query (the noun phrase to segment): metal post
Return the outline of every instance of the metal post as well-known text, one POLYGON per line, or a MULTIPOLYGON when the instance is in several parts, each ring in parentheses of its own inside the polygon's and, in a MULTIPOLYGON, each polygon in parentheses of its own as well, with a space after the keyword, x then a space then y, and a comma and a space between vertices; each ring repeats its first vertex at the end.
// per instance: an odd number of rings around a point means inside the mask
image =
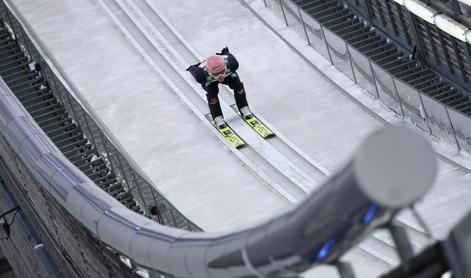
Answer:
MULTIPOLYGON (((128 185, 128 188, 132 189, 131 188, 131 183, 127 175, 127 172, 123 165, 121 157, 118 157, 117 162, 118 160, 118 166, 122 174, 124 181, 124 183, 128 185)), ((139 185, 136 184, 137 191, 141 198, 143 204, 145 208, 144 209, 144 210, 147 216, 149 213, 148 205, 144 196, 141 190, 139 185)))
MULTIPOLYGON (((406 11, 406 17, 407 15, 412 26, 412 34, 414 38, 415 44, 417 47, 420 54, 421 55, 424 53, 424 47, 422 43, 421 37, 418 35, 419 33, 415 18, 415 14, 414 16, 410 11, 406 11)), ((427 62, 425 61, 418 56, 418 59, 415 60, 417 60, 421 63, 427 62)))
POLYGON ((433 133, 431 129, 431 128, 427 112, 423 101, 422 95, 418 90, 417 93, 418 93, 422 108, 423 108, 426 119, 427 124, 429 131, 430 135, 434 134, 433 133))
POLYGON ((396 249, 399 256, 402 262, 406 262, 413 257, 413 250, 406 231, 403 227, 398 225, 394 223, 390 223, 387 227, 387 228, 390 232, 393 240, 396 246, 396 249))
MULTIPOLYGON (((167 224, 164 219, 163 212, 155 195, 154 191, 151 191, 152 197, 154 201, 155 206, 159 213, 156 214, 157 219, 159 223, 163 225, 167 225, 171 226, 168 221, 167 224)), ((134 174, 133 173, 134 180, 137 182, 134 176, 134 174)))
POLYGON ((286 26, 289 26, 285 12, 284 7, 283 0, 280 0, 280 4, 282 12, 285 22, 286 26))
POLYGON ((339 261, 338 261, 334 264, 338 271, 341 278, 355 278, 355 276, 353 270, 353 269, 350 263, 343 262, 339 261))
MULTIPOLYGON (((114 173, 117 174, 116 166, 115 165, 113 161, 111 153, 105 142, 105 137, 101 132, 99 135, 100 139, 103 144, 104 152, 106 153, 106 157, 101 154, 100 153, 100 158, 101 156, 106 163, 106 160, 109 164, 105 165, 108 166, 109 170, 114 173)), ((127 184, 127 188, 130 193, 132 193, 131 189, 129 184, 127 184)))
POLYGON ((173 221, 173 223, 174 227, 175 227, 180 228, 178 227, 177 227, 177 223, 173 209, 170 208, 170 205, 167 205, 168 208, 169 206, 168 211, 173 221))
POLYGON ((368 58, 369 63, 371 72, 372 72, 373 78, 374 83, 377 97, 378 100, 380 100, 379 90, 378 87, 376 79, 376 76, 372 66, 371 60, 368 58))
POLYGON ((405 117, 405 114, 401 98, 398 92, 395 80, 395 77, 394 79, 391 75, 391 77, 393 81, 394 90, 396 95, 397 96, 401 111, 402 115, 402 119, 406 118, 405 117))
POLYGON ((334 65, 332 57, 330 51, 329 45, 326 38, 323 25, 319 25, 321 26, 322 37, 323 36, 326 46, 329 58, 332 65, 334 65))
POLYGON ((413 203, 410 207, 410 209, 412 213, 421 226, 424 230, 427 237, 431 239, 434 239, 431 231, 428 226, 425 222, 423 218, 420 215, 416 209, 414 204, 413 203))
POLYGON ((301 10, 298 5, 298 13, 303 26, 303 27, 307 41, 308 45, 311 46, 311 44, 308 34, 305 22, 304 21, 302 15, 301 10))
POLYGON ((266 1, 267 0, 263 0, 264 2, 265 7, 268 7, 266 1))
POLYGON ((443 105, 445 110, 450 123, 451 128, 454 136, 455 141, 457 146, 458 152, 461 151, 461 148, 458 140, 457 137, 453 124, 453 123, 449 114, 448 108, 444 105, 443 105))
POLYGON ((353 64, 352 57, 349 50, 349 47, 345 41, 345 46, 347 50, 347 52, 349 59, 350 64, 354 79, 355 84, 359 84, 357 82, 357 80, 354 67, 353 64))
MULTIPOLYGON (((84 132, 88 133, 87 139, 92 143, 98 152, 99 152, 99 150, 93 133, 90 127, 90 125, 88 121, 87 115, 84 110, 79 109, 82 115, 84 122, 84 124, 80 123, 80 120, 78 112, 74 107, 71 97, 68 91, 65 91, 64 94, 65 98, 67 101, 69 105, 70 109, 69 113, 72 115, 75 121, 84 128, 84 132)), ((61 99, 61 92, 59 92, 58 88, 53 83, 54 87, 54 90, 48 85, 52 92, 53 93, 53 95, 55 90, 57 90, 58 98, 61 99)), ((46 63, 47 67, 43 69, 46 73, 47 75, 49 71, 51 71, 48 65, 46 63)), ((48 79, 53 81, 55 80, 54 76, 51 72, 51 77, 48 79)))

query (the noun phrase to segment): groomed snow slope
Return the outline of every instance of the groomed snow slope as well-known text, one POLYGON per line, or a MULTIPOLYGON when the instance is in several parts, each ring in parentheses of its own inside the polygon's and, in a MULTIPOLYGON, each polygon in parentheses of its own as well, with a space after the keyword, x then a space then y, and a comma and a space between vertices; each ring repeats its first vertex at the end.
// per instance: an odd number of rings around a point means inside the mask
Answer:
MULTIPOLYGON (((181 212, 204 229, 212 231, 230 229, 252 224, 289 209, 290 205, 277 196, 221 143, 177 97, 158 74, 149 68, 139 54, 93 0, 13 0, 16 5, 99 116, 115 136, 156 185, 181 212)), ((330 170, 335 170, 355 149, 362 139, 383 124, 344 95, 339 90, 299 57, 283 42, 236 0, 173 1, 156 0, 152 1, 201 55, 207 56, 228 45, 241 64, 239 72, 245 85, 251 106, 306 153, 330 170)), ((439 176, 433 190, 418 208, 438 235, 443 236, 449 228, 468 208, 470 176, 464 170, 441 161, 439 176)), ((360 250, 354 250, 349 257, 360 263, 356 268, 360 277, 374 276, 388 266, 360 250)), ((224 97, 230 104, 234 99, 224 97)), ((407 214, 402 219, 411 221, 407 214)), ((198 61, 187 61, 191 64, 198 61)))

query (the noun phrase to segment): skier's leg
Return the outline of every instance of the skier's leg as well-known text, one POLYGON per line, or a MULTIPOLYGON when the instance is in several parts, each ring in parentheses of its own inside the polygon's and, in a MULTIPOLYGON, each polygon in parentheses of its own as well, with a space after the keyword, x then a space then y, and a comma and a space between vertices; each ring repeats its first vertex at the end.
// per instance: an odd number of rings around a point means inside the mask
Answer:
POLYGON ((225 84, 229 85, 230 88, 234 91, 234 95, 237 106, 239 110, 244 107, 248 105, 246 97, 245 89, 243 84, 236 73, 234 73, 227 77, 226 76, 225 84))
POLYGON ((217 83, 213 83, 206 87, 205 88, 205 89, 207 93, 206 95, 210 112, 213 120, 215 120, 218 116, 222 121, 222 115, 223 117, 222 111, 219 100, 218 95, 219 92, 217 83))
POLYGON ((237 106, 241 114, 244 118, 249 119, 253 117, 253 115, 249 108, 248 103, 246 97, 245 89, 243 84, 236 73, 234 73, 227 77, 224 83, 228 85, 229 85, 230 88, 234 90, 234 95, 236 103, 237 106))

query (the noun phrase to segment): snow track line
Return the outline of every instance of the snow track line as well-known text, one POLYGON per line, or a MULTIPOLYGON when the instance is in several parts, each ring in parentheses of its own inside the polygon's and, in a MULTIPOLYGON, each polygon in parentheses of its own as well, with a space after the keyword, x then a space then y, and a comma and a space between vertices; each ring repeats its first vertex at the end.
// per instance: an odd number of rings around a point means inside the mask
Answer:
MULTIPOLYGON (((170 22, 155 6, 150 0, 143 0, 135 2, 147 5, 140 10, 148 12, 148 17, 154 15, 156 19, 160 22, 159 26, 163 26, 169 30, 163 30, 159 29, 159 32, 167 34, 166 40, 172 42, 180 42, 177 44, 172 44, 172 47, 176 49, 178 46, 178 53, 183 56, 182 58, 182 62, 188 64, 198 61, 201 61, 205 59, 198 51, 194 49, 191 45, 178 31, 170 22)), ((308 155, 293 143, 289 139, 273 126, 261 115, 252 109, 260 120, 261 120, 278 136, 269 139, 271 142, 276 140, 285 145, 288 150, 282 153, 286 155, 286 152, 291 152, 297 156, 297 157, 302 159, 302 162, 298 162, 304 164, 302 168, 310 171, 315 170, 314 176, 321 179, 326 175, 331 174, 324 166, 317 162, 308 155)), ((233 93, 226 87, 222 87, 220 91, 224 93, 226 99, 229 98, 233 101, 233 93)))
MULTIPOLYGON (((164 25, 169 30, 163 30, 159 29, 158 33, 167 34, 164 40, 173 42, 173 45, 165 44, 166 50, 174 50, 178 46, 184 45, 186 47, 184 48, 179 47, 180 52, 178 54, 182 53, 186 54, 187 59, 191 59, 193 55, 196 60, 201 61, 204 59, 181 35, 171 23, 167 20, 163 14, 159 12, 155 6, 148 0, 142 0, 135 3, 147 4, 143 8, 141 5, 141 11, 147 11, 148 19, 153 15, 149 13, 151 9, 153 13, 158 18, 156 19, 162 23, 158 26, 164 25), (192 53, 185 53, 185 49, 192 53), (174 37, 168 38, 169 34, 174 37)), ((302 157, 304 161, 308 161, 313 166, 324 176, 328 175, 329 171, 324 167, 312 159, 292 143, 283 135, 269 124, 263 117, 254 110, 255 114, 263 121, 276 133, 280 140, 302 157)), ((390 254, 394 247, 391 242, 388 242, 385 236, 381 232, 372 234, 372 241, 376 242, 376 246, 381 244, 384 246, 386 253, 380 256, 376 254, 370 254, 389 264, 391 263, 391 260, 385 260, 386 254, 390 254)), ((423 243, 429 240, 423 232, 406 224, 401 222, 402 226, 406 229, 411 239, 415 241, 414 245, 416 249, 425 246, 423 243)), ((185 60, 179 55, 172 54, 178 57, 183 65, 192 63, 191 61, 185 60)), ((227 88, 223 87, 221 91, 225 91, 227 95, 233 95, 227 88)), ((227 113, 223 108, 224 115, 227 117, 227 113)), ((369 244, 364 244, 362 248, 367 246, 369 244)), ((305 194, 309 193, 305 190, 303 190, 305 194)), ((246 139, 243 135, 242 139, 246 139)), ((381 254, 381 251, 376 253, 381 254)))
MULTIPOLYGON (((314 180, 302 170, 308 169, 305 164, 300 167, 294 164, 290 158, 286 158, 286 154, 282 154, 279 149, 276 149, 265 141, 257 136, 247 128, 246 123, 237 118, 237 126, 234 122, 230 123, 232 128, 253 148, 266 160, 274 167, 300 188, 305 193, 309 193, 318 182, 324 175, 316 166, 313 176, 314 180), (244 127, 240 126, 239 123, 243 123, 244 127)), ((155 32, 161 34, 160 42, 162 42, 167 53, 178 61, 183 68, 196 61, 193 59, 202 60, 201 57, 194 53, 197 52, 192 48, 169 22, 148 0, 134 2, 137 10, 139 5, 140 10, 145 17, 149 24, 156 28, 155 32), (183 54, 186 54, 187 60, 183 58, 183 54)), ((229 122, 228 114, 232 118, 236 113, 228 108, 223 100, 221 100, 221 106, 226 119, 229 122)), ((186 74, 192 84, 197 86, 196 90, 200 92, 200 96, 206 101, 205 93, 189 74, 186 74)), ((301 156, 302 161, 306 161, 302 155, 296 152, 296 162, 301 156)), ((230 92, 227 88, 223 87, 221 91, 230 92)), ((311 175, 314 172, 310 171, 311 175)))
MULTIPOLYGON (((367 113, 385 125, 390 125, 390 123, 347 92, 342 86, 338 84, 330 77, 322 71, 317 68, 316 65, 291 43, 274 27, 268 22, 245 0, 239 0, 242 6, 248 9, 251 14, 253 15, 283 42, 297 55, 334 86, 344 95, 353 102, 358 105, 367 113)), ((390 257, 391 252, 391 248, 394 248, 394 244, 384 235, 383 231, 380 231, 371 235, 369 242, 366 241, 358 245, 359 248, 389 265, 394 265, 399 262, 398 260, 390 257), (385 249, 384 252, 379 252, 376 248, 382 245, 385 249)), ((417 250, 422 248, 435 239, 430 237, 423 231, 421 227, 407 221, 396 219, 397 223, 406 230, 414 250, 417 250)), ((467 172, 471 172, 471 170, 451 160, 436 152, 439 159, 456 166, 467 172)))
MULTIPOLYGON (((110 17, 119 30, 121 30, 134 47, 138 50, 150 67, 156 71, 167 83, 187 107, 195 113, 202 123, 206 125, 234 154, 268 185, 286 201, 295 204, 307 194, 307 192, 294 192, 288 188, 281 186, 272 179, 273 175, 264 172, 271 169, 261 169, 258 163, 251 162, 256 158, 253 154, 243 151, 250 148, 245 148, 240 151, 231 147, 204 117, 205 112, 202 112, 189 98, 167 73, 155 62, 151 56, 138 40, 140 38, 135 38, 136 34, 129 31, 128 28, 132 28, 132 26, 126 26, 120 21, 120 17, 127 17, 132 21, 132 17, 126 13, 122 6, 126 0, 108 0, 116 5, 114 9, 118 8, 121 13, 117 11, 113 11, 103 2, 107 0, 96 0, 110 17)), ((384 246, 386 253, 380 252, 370 252, 372 247, 368 248, 369 244, 365 243, 365 245, 360 247, 365 252, 391 266, 391 259, 387 259, 391 245, 387 242, 375 236, 374 241, 384 246)), ((224 114, 229 124, 234 128, 232 120, 236 119, 241 122, 241 118, 233 113, 229 119, 227 116, 232 109, 225 111, 222 104, 224 114)), ((172 51, 173 47, 167 43, 159 46, 167 51, 172 51)), ((195 82, 186 84, 194 91, 202 90, 196 87, 195 82)), ((140 28, 135 22, 131 22, 136 26, 138 32, 144 33, 140 28)), ((238 130, 234 129, 243 139, 247 139, 238 130)), ((244 127, 257 136, 249 127, 242 123, 244 127)), ((328 173, 326 169, 322 167, 325 170, 320 172, 325 175, 328 173)), ((150 39, 143 33, 145 41, 150 39)), ((174 57, 176 59, 181 61, 181 57, 174 57)), ((204 97, 200 93, 200 97, 205 101, 204 97)), ((178 79, 185 79, 182 75, 178 79)), ((153 45, 154 49, 159 47, 153 45)), ((272 129, 275 133, 277 130, 272 129)))
MULTIPOLYGON (((119 20, 118 18, 104 2, 103 0, 96 0, 96 1, 111 19, 113 23, 125 36, 136 49, 143 58, 145 62, 163 78, 170 88, 181 100, 200 120, 202 124, 206 125, 210 131, 217 137, 220 136, 217 130, 204 118, 204 114, 200 113, 198 109, 181 91, 169 77, 154 63, 152 59, 119 20)), ((296 199, 292 195, 277 184, 268 176, 249 160, 246 156, 239 152, 233 152, 249 169, 259 176, 264 183, 270 187, 270 189, 280 196, 285 201, 292 203, 296 203, 296 199)), ((230 149, 232 149, 231 145, 224 139, 220 141, 230 149)))
MULTIPOLYGON (((304 61, 313 69, 322 76, 334 86, 345 96, 360 107, 360 108, 383 124, 388 125, 392 124, 376 113, 366 105, 356 98, 349 93, 348 93, 346 89, 337 83, 327 74, 321 70, 307 57, 294 45, 279 32, 258 13, 246 0, 239 0, 240 3, 249 10, 249 12, 257 18, 270 30, 293 51, 297 55, 304 61)), ((466 172, 471 173, 471 169, 435 151, 436 155, 442 160, 461 169, 466 172)))
POLYGON ((120 30, 143 57, 150 67, 156 71, 167 83, 185 105, 197 115, 202 123, 206 125, 216 137, 220 139, 248 168, 262 179, 262 181, 286 201, 290 203, 297 203, 305 196, 305 192, 309 192, 315 183, 314 181, 290 162, 284 163, 279 161, 280 154, 276 152, 273 148, 260 146, 260 142, 267 145, 264 139, 260 137, 239 118, 227 104, 225 104, 226 114, 231 116, 225 118, 233 129, 249 144, 249 148, 244 148, 240 151, 233 148, 228 144, 214 128, 211 123, 204 118, 204 114, 207 107, 205 101, 205 96, 200 94, 200 98, 199 102, 204 104, 204 110, 196 104, 190 98, 197 95, 198 89, 195 84, 190 83, 182 73, 182 69, 172 68, 170 61, 167 60, 161 52, 164 45, 152 44, 153 49, 149 49, 149 45, 146 46, 145 41, 150 40, 141 26, 134 21, 132 15, 139 11, 127 12, 123 6, 127 4, 120 0, 107 1, 107 3, 103 0, 95 0, 110 17, 116 27, 120 30), (155 55, 160 56, 158 64, 148 52, 151 51, 155 55), (167 66, 161 67, 164 60, 167 66), (253 145, 257 146, 257 142, 259 150, 255 149, 253 145), (174 82, 178 79, 185 82, 174 82), (252 140, 246 140, 252 135, 252 140), (172 72, 169 75, 170 67, 172 72), (187 90, 182 90, 183 86, 187 90), (275 161, 270 161, 270 158, 275 161))
MULTIPOLYGON (((162 76, 177 94, 198 117, 220 138, 221 137, 208 121, 202 118, 203 111, 207 110, 205 93, 199 85, 193 81, 192 77, 184 71, 188 64, 175 50, 174 45, 170 44, 161 32, 147 17, 144 12, 152 12, 147 3, 141 1, 137 4, 131 1, 119 0, 107 1, 107 5, 103 0, 96 0, 113 20, 116 26, 124 32, 126 36, 144 57, 149 65, 162 76), (204 103, 204 108, 196 108, 200 103, 204 103), (199 102, 193 98, 198 95, 200 98, 199 102), (145 5, 144 9, 137 6, 145 5), (153 58, 158 57, 158 62, 153 58)), ((226 120, 237 133, 248 143, 250 147, 237 150, 229 147, 243 162, 257 174, 286 200, 292 203, 296 203, 300 200, 316 186, 318 185, 318 181, 312 178, 263 139, 256 134, 225 102, 221 101, 222 107, 226 120)), ((325 176, 323 172, 317 168, 317 178, 325 176)), ((298 154, 298 159, 302 158, 302 154, 298 154)), ((168 33, 173 33, 171 29, 168 33)))
MULTIPOLYGON (((206 125, 211 131, 216 136, 245 164, 268 185, 286 201, 296 203, 310 191, 313 183, 309 184, 301 184, 302 192, 296 192, 284 186, 280 186, 281 182, 272 180, 274 167, 280 172, 287 169, 280 169, 265 157, 263 158, 271 163, 272 167, 259 167, 260 163, 253 163, 264 156, 259 153, 267 150, 261 149, 256 150, 253 143, 259 143, 261 139, 230 109, 226 103, 221 102, 226 120, 241 137, 249 143, 249 147, 239 151, 231 147, 205 118, 203 111, 207 110, 205 96, 201 94, 202 90, 196 83, 189 80, 190 76, 182 71, 186 66, 192 63, 190 59, 203 60, 197 53, 165 18, 155 8, 148 0, 137 1, 133 3, 128 0, 96 0, 113 21, 116 27, 124 33, 126 37, 142 56, 148 65, 158 73, 167 83, 171 89, 175 92, 185 105, 195 113, 202 123, 206 125), (180 65, 178 69, 173 65, 173 70, 180 75, 177 79, 185 81, 188 85, 177 84, 175 79, 157 64, 148 52, 150 50, 158 53, 169 63, 174 62, 180 65), (153 12, 168 30, 157 29, 155 25, 146 16, 149 12, 153 12), (120 21, 127 16, 141 36, 127 29, 133 27, 120 21), (194 98, 196 90, 204 103, 204 108, 196 104, 194 98), (142 39, 147 40, 152 45, 153 49, 144 49, 142 39), (190 87, 193 95, 188 96, 181 87, 190 87), (257 140, 249 141, 246 136, 248 130, 257 140), (186 56, 186 60, 174 50, 178 47, 186 56), (174 36, 169 44, 168 39, 162 33, 174 36), (115 5, 115 11, 111 10, 110 5, 115 5), (143 9, 143 4, 151 9, 143 9), (245 150, 252 148, 250 152, 245 150), (115 4, 104 4, 106 2, 115 4), (238 131, 245 130, 245 132, 238 131)), ((281 142, 285 144, 301 158, 319 171, 320 176, 328 175, 328 170, 307 155, 267 122, 261 115, 257 114, 260 119, 267 123, 276 134, 281 142)), ((392 246, 382 237, 374 235, 374 240, 379 244, 383 244, 388 255, 392 246)), ((413 238, 424 238, 423 233, 412 227, 405 225, 409 233, 416 234, 413 238)), ((392 260, 384 259, 388 256, 374 254, 362 248, 366 252, 390 265, 392 260)), ((290 181, 298 186, 296 176, 291 176, 290 181)), ((291 170, 302 172, 298 167, 292 165, 291 170)))
MULTIPOLYGON (((278 137, 271 138, 270 141, 278 140, 299 157, 302 158, 303 168, 309 171, 314 169, 319 172, 322 176, 330 174, 329 170, 313 159, 293 143, 287 137, 274 127, 260 114, 256 110, 252 109, 259 119, 263 121, 278 137)), ((195 49, 191 45, 178 31, 172 24, 155 6, 150 0, 143 0, 152 11, 169 31, 167 34, 173 35, 172 41, 178 40, 186 49, 187 53, 185 62, 190 64, 190 61, 203 61, 205 58, 195 49)), ((233 98, 231 91, 225 87, 222 87, 220 91, 224 92, 227 97, 233 98)), ((186 51, 182 51, 179 53, 183 53, 186 51)))

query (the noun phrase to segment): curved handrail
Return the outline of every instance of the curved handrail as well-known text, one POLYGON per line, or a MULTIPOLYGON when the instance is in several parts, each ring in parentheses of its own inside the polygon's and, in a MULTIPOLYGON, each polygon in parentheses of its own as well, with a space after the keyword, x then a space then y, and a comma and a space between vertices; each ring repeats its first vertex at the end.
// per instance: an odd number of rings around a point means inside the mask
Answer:
POLYGON ((429 143, 422 137, 409 130, 395 127, 385 128, 373 134, 359 149, 353 158, 321 187, 295 209, 264 223, 248 229, 223 233, 190 232, 161 225, 131 211, 100 189, 87 177, 64 157, 24 109, 4 82, 0 80, 0 126, 6 139, 45 189, 73 216, 103 242, 141 265, 180 277, 215 277, 277 274, 287 269, 303 270, 313 265, 332 262, 374 229, 390 221, 399 209, 416 201, 430 188, 436 173, 436 161, 429 143), (392 165, 402 165, 396 169, 392 165))
MULTIPOLYGON (((173 217, 176 215, 183 219, 186 227, 191 230, 202 230, 185 217, 167 200, 164 193, 156 186, 142 169, 141 169, 98 116, 96 116, 93 109, 85 98, 76 87, 74 83, 69 78, 63 69, 33 29, 31 25, 26 21, 17 8, 10 0, 2 0, 6 7, 12 14, 34 49, 39 54, 41 58, 47 65, 42 65, 48 67, 54 78, 56 78, 67 92, 67 98, 69 102, 72 102, 70 110, 74 110, 74 102, 81 106, 85 119, 85 123, 80 123, 85 132, 92 133, 85 128, 91 124, 95 125, 94 130, 100 130, 100 136, 103 135, 109 142, 119 155, 123 157, 125 161, 138 177, 142 179, 139 184, 144 183, 164 199, 166 208, 172 212, 168 213, 173 217), (69 98, 70 94, 73 99, 69 98)), ((150 215, 149 209, 150 205, 147 203, 148 207, 143 208, 148 211, 147 215, 150 215)), ((91 134, 88 139, 93 141, 95 136, 91 134)), ((175 221, 165 224, 171 225, 175 225, 176 220, 171 219, 175 221)), ((159 201, 153 199, 156 205, 160 205, 159 201)), ((76 114, 76 111, 67 111, 71 114, 76 114)), ((51 87, 56 82, 50 82, 51 87)), ((106 150, 106 146, 103 148, 106 150)))
POLYGON ((161 225, 131 211, 100 189, 62 155, 18 102, 5 83, 0 81, 0 127, 20 158, 26 163, 43 187, 72 215, 100 240, 133 260, 137 264, 162 271, 180 277, 214 277, 276 274, 288 269, 299 271, 316 264, 333 262, 347 250, 373 229, 389 221, 400 208, 418 200, 432 184, 436 170, 435 159, 430 147, 426 141, 410 131, 394 128, 385 129, 376 133, 365 143, 351 160, 297 208, 274 219, 248 229, 221 234, 207 233, 193 233, 161 225), (402 169, 390 169, 389 165, 402 164, 402 169), (411 150, 403 150, 403 144, 411 144, 411 150))

